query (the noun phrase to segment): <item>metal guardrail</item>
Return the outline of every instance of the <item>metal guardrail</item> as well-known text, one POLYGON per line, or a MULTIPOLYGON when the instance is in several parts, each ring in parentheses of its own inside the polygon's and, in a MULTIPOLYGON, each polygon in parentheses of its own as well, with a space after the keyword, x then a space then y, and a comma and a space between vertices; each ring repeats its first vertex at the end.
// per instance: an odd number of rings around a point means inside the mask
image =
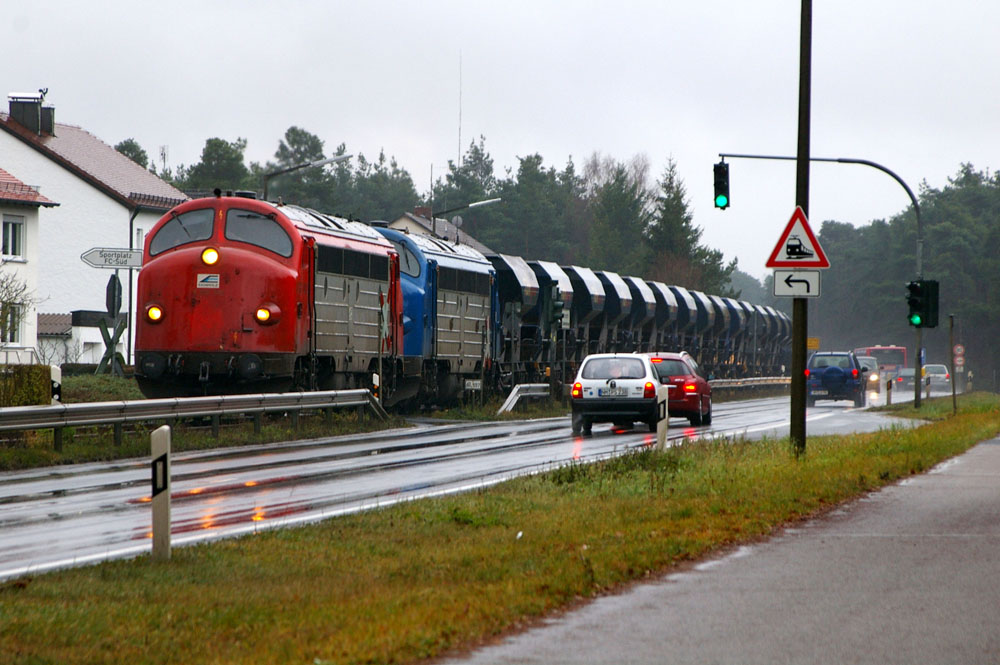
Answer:
POLYGON ((537 384, 516 384, 506 400, 497 412, 497 415, 512 410, 521 397, 544 398, 551 396, 551 388, 550 384, 541 383, 537 384))
POLYGON ((714 388, 731 388, 754 387, 777 386, 790 384, 791 380, 790 377, 751 377, 753 378, 733 379, 716 379, 709 381, 710 385, 714 388))
POLYGON ((383 420, 389 416, 378 401, 367 389, 354 390, 235 395, 82 403, 0 408, 0 431, 42 429, 92 425, 118 425, 134 422, 199 417, 272 412, 347 407, 367 407, 383 420))

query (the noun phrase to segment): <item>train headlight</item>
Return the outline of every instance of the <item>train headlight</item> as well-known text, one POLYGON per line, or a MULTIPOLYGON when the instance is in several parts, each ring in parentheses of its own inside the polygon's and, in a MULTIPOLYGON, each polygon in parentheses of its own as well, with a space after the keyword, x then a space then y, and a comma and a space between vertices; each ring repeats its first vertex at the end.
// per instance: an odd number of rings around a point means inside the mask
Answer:
POLYGON ((157 305, 149 305, 146 309, 146 318, 151 323, 158 323, 162 320, 164 313, 161 307, 157 305))
POLYGON ((219 254, 218 250, 211 248, 205 248, 201 254, 201 258, 204 264, 210 266, 214 265, 218 262, 219 258, 219 254))
POLYGON ((279 307, 273 303, 264 303, 257 308, 254 315, 257 322, 263 325, 272 325, 279 320, 281 312, 279 307))

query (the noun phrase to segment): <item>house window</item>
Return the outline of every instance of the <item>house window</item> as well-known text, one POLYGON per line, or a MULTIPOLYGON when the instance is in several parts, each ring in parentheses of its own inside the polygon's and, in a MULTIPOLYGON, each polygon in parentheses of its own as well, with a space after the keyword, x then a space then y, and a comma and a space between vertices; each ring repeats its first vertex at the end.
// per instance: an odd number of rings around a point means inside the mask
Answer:
MULTIPOLYGON (((20 331, 21 323, 21 308, 19 305, 5 304, 0 307, 0 343, 5 344, 19 344, 21 339, 20 331)), ((6 230, 6 222, 4 227, 6 230)))
POLYGON ((10 257, 24 257, 24 217, 15 215, 9 215, 5 214, 3 218, 2 241, 2 255, 10 257))

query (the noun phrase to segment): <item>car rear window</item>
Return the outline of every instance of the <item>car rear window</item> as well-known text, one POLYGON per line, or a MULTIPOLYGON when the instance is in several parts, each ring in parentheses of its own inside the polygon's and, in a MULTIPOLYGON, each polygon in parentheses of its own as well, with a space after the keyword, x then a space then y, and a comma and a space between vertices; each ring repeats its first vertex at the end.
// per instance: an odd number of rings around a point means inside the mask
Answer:
POLYGON ((633 379, 639 379, 646 376, 645 367, 643 361, 637 358, 595 358, 588 361, 584 366, 582 373, 582 379, 610 379, 614 378, 633 379))
POLYGON ((825 355, 818 355, 811 358, 809 365, 810 369, 819 369, 829 367, 838 367, 844 369, 851 369, 850 358, 845 354, 827 354, 825 355))
POLYGON ((683 362, 679 360, 665 359, 653 365, 658 377, 682 376, 689 375, 692 373, 689 367, 683 362))

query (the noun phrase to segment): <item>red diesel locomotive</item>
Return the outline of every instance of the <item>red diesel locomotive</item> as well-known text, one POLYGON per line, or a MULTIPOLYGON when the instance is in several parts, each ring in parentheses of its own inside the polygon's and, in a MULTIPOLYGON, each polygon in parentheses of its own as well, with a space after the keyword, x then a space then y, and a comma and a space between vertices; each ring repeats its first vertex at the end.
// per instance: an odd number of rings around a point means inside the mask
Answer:
POLYGON ((292 205, 277 205, 250 198, 217 195, 185 202, 165 214, 147 235, 138 283, 136 337, 136 379, 146 397, 371 387, 377 373, 383 389, 390 388, 398 371, 397 358, 402 342, 402 304, 398 254, 387 240, 368 226, 292 205))

